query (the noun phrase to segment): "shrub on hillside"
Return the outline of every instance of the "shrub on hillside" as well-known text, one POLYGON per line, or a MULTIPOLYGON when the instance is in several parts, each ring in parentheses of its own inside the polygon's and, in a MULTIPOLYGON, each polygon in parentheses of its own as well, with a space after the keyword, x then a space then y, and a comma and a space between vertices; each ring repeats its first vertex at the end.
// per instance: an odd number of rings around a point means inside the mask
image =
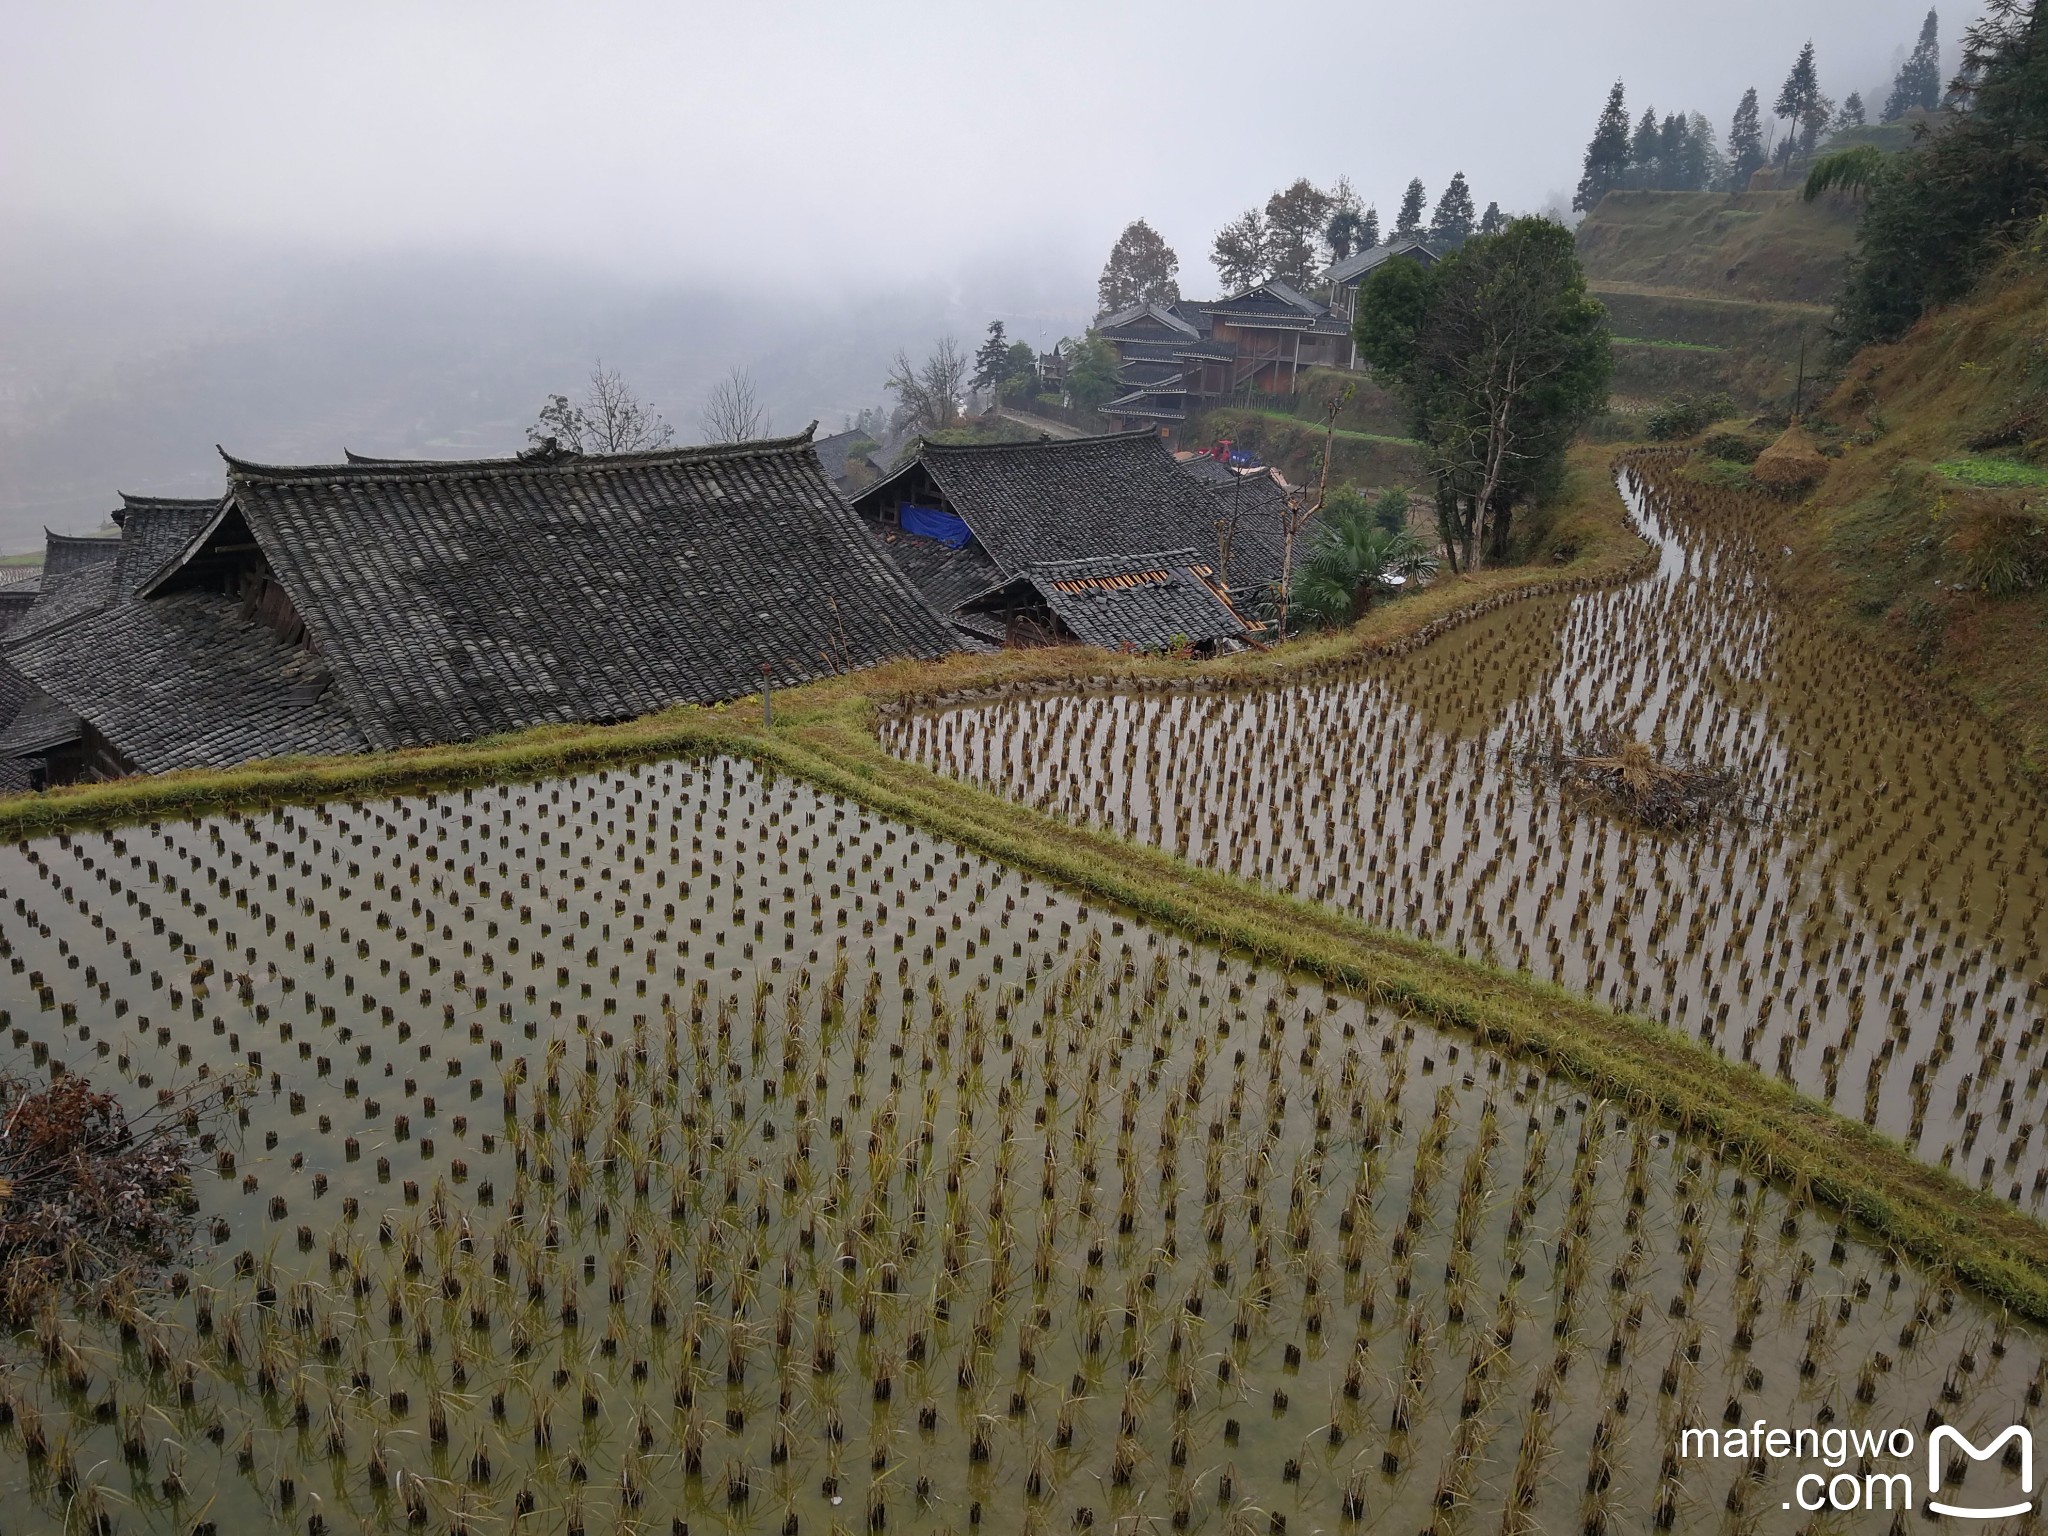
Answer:
POLYGON ((1648 413, 1645 419, 1645 431, 1653 440, 1666 441, 1692 437, 1703 431, 1715 421, 1733 413, 1733 403, 1725 393, 1706 395, 1680 393, 1666 399, 1648 413))
POLYGON ((1769 445, 1769 440, 1737 432, 1723 431, 1707 434, 1700 446, 1700 453, 1710 459, 1745 465, 1754 464, 1759 456, 1769 445))

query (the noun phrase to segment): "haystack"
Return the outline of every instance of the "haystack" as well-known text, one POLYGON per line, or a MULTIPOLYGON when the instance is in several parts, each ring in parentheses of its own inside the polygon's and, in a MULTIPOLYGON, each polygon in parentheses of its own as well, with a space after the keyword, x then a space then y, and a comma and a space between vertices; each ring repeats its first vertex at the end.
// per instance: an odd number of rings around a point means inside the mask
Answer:
POLYGON ((1751 475, 1757 483, 1781 495, 1798 495, 1811 488, 1825 475, 1828 465, 1808 434, 1795 422, 1755 460, 1751 475))

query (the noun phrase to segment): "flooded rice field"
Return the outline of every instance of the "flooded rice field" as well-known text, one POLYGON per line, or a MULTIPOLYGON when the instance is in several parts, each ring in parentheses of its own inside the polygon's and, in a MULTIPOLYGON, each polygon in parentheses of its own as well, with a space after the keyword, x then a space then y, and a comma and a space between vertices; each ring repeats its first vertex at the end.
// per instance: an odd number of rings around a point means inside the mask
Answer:
POLYGON ((884 728, 893 751, 1031 803, 1652 1016, 1908 1142, 1918 1154, 2039 1214, 2048 1186, 2041 1089, 2047 1063, 2041 946, 2048 937, 2048 808, 2001 745, 1970 715, 1837 630, 1774 599, 1767 575, 1784 557, 1755 505, 1733 494, 1626 482, 1623 491, 1661 558, 1655 575, 1629 587, 1507 605, 1402 656, 1366 660, 1338 679, 1261 690, 1015 698, 906 717, 884 728), (1562 792, 1544 760, 1603 731, 1733 773, 1740 804, 1686 836, 1650 832, 1562 792))
MULTIPOLYGON (((1678 1453, 1684 1426, 1926 1430, 1946 1418, 1983 1442, 2042 1398, 2042 1337, 1699 1144, 1433 1030, 1099 909, 803 785, 721 759, 431 796, 118 828, 0 850, 8 1041, 20 1065, 83 1074, 137 1106, 201 1081, 231 1090, 226 1112, 196 1123, 195 1250, 162 1290, 116 1287, 75 1308, 52 1296, 0 1354, 0 1525, 15 1530, 1036 1531, 1132 1530, 1751 1531, 1793 1494, 1763 1461, 1678 1453)), ((1876 1529, 1846 1514, 1801 1529, 1876 1529)))

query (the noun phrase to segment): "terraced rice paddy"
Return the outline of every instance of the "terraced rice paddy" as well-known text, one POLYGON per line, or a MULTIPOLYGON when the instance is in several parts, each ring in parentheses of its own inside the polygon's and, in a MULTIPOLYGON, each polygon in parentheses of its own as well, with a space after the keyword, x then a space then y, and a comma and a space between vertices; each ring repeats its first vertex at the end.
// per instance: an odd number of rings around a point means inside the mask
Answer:
POLYGON ((2038 1214, 2048 1185, 2041 1088, 2048 1062, 2041 948, 2048 935, 2048 808, 1995 739, 1966 713, 1827 626, 1773 600, 1768 577, 1782 555, 1757 504, 1733 492, 1626 481, 1631 508, 1662 556, 1655 576, 1626 588, 1508 605, 1417 649, 1284 689, 1004 698, 893 720, 884 729, 891 750, 1000 792, 1661 1019, 1906 1141, 1922 1156, 2038 1214), (1542 759, 1604 729, 1737 774, 1750 812, 1681 838, 1646 831, 1562 794, 1542 759))
POLYGON ((18 1055, 117 1087, 132 1104, 199 1079, 232 1087, 231 1114, 201 1125, 194 1255, 167 1290, 115 1288, 76 1308, 54 1297, 8 1347, 0 1380, 0 1526, 13 1530, 1053 1531, 1748 1531, 1780 1518, 1784 1478, 1746 1461, 1678 1457, 1680 1426, 1924 1427, 1940 1414, 1982 1439, 2041 1399, 2043 1339, 1697 1143, 1434 1031, 1100 910, 807 787, 722 759, 443 795, 118 828, 0 851, 11 1045, 18 1055))

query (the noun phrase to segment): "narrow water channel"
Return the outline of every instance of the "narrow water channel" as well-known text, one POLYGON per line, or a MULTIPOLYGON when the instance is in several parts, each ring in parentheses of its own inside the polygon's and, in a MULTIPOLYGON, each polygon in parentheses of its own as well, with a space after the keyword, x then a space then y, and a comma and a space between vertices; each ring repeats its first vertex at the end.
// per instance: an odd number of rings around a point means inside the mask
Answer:
POLYGON ((1774 591, 1771 576, 1790 558, 1754 501, 1685 484, 1622 480, 1624 498, 1660 557, 1655 573, 1626 587, 1508 605, 1403 656, 1366 659, 1338 680, 1229 692, 1100 693, 980 702, 891 722, 885 736, 894 751, 1077 821, 1088 822, 1657 1018, 1907 1141, 1917 1153, 2038 1212, 2048 1185, 2040 1133, 2048 817, 2014 758, 1967 709, 1774 591), (1732 769, 1758 812, 1682 836, 1653 833, 1571 801, 1529 759, 1605 728, 1654 744, 1663 754, 1732 769))

